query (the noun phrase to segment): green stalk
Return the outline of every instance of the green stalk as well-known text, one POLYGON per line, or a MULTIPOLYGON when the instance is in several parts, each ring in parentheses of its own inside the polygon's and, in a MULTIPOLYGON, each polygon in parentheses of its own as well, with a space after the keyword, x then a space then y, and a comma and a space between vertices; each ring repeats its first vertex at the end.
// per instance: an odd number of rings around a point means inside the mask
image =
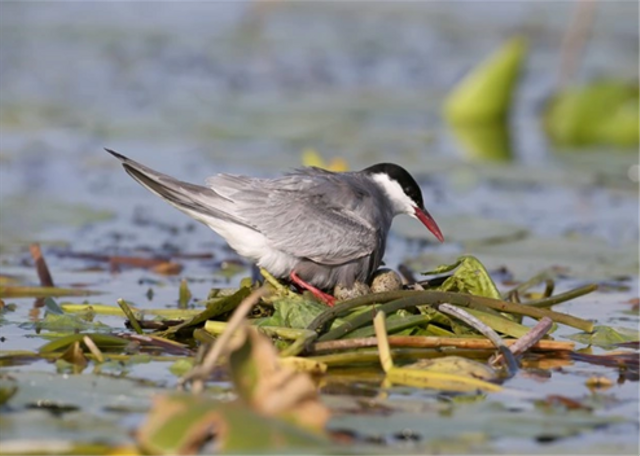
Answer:
POLYGON ((467 308, 466 311, 491 328, 496 332, 516 338, 520 338, 529 332, 530 328, 528 327, 512 321, 506 318, 487 313, 476 309, 467 308))
POLYGON ((408 296, 412 296, 421 293, 421 291, 409 290, 395 291, 371 294, 355 298, 342 302, 324 312, 316 317, 309 325, 307 329, 314 331, 319 331, 326 325, 334 320, 347 314, 355 308, 377 303, 383 303, 408 296))
MULTIPOLYGON (((426 315, 415 315, 402 318, 386 319, 386 330, 388 334, 391 334, 410 328, 423 325, 433 320, 432 316, 426 315)), ((348 336, 351 338, 356 338, 369 337, 374 335, 375 331, 374 327, 366 327, 354 331, 348 336)))
MULTIPOLYGON (((388 315, 400 309, 423 305, 434 306, 445 303, 482 310, 488 308, 508 313, 527 316, 537 319, 548 317, 553 321, 588 332, 593 332, 593 323, 570 315, 530 306, 512 303, 484 297, 460 293, 433 291, 411 292, 409 296, 392 301, 382 305, 373 305, 371 311, 363 313, 335 329, 328 332, 318 339, 319 341, 334 340, 342 337, 352 331, 369 323, 376 312, 382 310, 388 315)), ((313 330, 321 327, 330 322, 346 309, 338 309, 337 305, 331 319, 325 312, 315 319, 307 329, 313 330)))
POLYGON ((506 299, 510 298, 514 294, 521 294, 530 289, 543 282, 547 280, 553 280, 557 275, 556 271, 552 268, 549 268, 540 272, 528 280, 520 284, 507 292, 503 293, 503 298, 506 299))
POLYGON ((126 316, 135 332, 138 334, 143 334, 143 331, 140 325, 133 312, 125 301, 121 297, 116 301, 126 316))
POLYGON ((523 303, 524 305, 537 308, 547 308, 576 298, 590 293, 597 290, 598 288, 597 284, 589 284, 584 286, 573 289, 563 293, 548 297, 543 299, 535 300, 523 303))

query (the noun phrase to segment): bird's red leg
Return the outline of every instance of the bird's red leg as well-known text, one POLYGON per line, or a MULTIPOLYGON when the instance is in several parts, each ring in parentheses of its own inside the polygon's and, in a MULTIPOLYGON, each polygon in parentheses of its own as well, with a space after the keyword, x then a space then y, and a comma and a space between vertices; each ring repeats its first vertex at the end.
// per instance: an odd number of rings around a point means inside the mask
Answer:
POLYGON ((335 299, 334 297, 323 292, 317 288, 309 284, 301 279, 293 270, 290 274, 290 278, 294 284, 301 288, 309 291, 317 298, 332 308, 335 304, 335 299))

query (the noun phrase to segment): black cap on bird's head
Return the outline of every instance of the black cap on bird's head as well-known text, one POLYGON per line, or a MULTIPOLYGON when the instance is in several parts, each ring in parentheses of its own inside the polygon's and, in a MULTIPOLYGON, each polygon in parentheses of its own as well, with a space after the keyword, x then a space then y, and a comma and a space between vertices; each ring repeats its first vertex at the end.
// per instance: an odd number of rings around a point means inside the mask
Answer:
POLYGON ((440 242, 444 242, 444 238, 437 224, 426 209, 425 210, 421 189, 411 174, 402 167, 398 165, 390 163, 381 163, 366 168, 362 172, 369 175, 383 188, 389 199, 394 206, 396 213, 404 213, 414 217, 421 221, 435 236, 440 242))

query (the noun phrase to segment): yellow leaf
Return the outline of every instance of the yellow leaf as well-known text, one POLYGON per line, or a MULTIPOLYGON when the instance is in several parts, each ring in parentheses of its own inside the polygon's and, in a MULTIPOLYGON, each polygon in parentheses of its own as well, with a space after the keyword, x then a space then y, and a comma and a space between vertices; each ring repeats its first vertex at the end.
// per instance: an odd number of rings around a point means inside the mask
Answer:
POLYGON ((349 168, 348 164, 345 159, 338 157, 332 159, 327 169, 331 171, 338 172, 344 172, 349 170, 349 168))
POLYGON ((302 151, 302 165, 306 167, 312 167, 325 168, 325 163, 324 159, 320 156, 316 150, 311 148, 307 148, 302 151))
POLYGON ((470 359, 458 356, 444 356, 446 357, 431 359, 422 359, 404 367, 409 369, 413 369, 450 374, 461 376, 471 377, 487 381, 496 380, 498 376, 495 370, 486 364, 470 359))
POLYGON ((348 171, 349 167, 346 161, 342 158, 339 157, 333 158, 328 164, 323 158, 314 148, 307 148, 302 151, 302 165, 306 167, 315 167, 336 172, 341 172, 348 171))
POLYGON ((324 363, 318 361, 312 360, 306 358, 290 356, 291 357, 278 358, 279 366, 285 367, 289 367, 293 369, 298 372, 306 372, 313 375, 317 375, 325 373, 327 369, 327 365, 324 363))
POLYGON ((114 448, 108 451, 107 455, 112 456, 137 456, 143 454, 139 450, 137 446, 133 445, 122 445, 114 448))
POLYGON ((374 320, 374 325, 378 342, 378 350, 382 367, 386 374, 385 380, 390 383, 422 388, 430 388, 448 391, 467 392, 472 391, 497 392, 502 390, 501 386, 476 378, 476 376, 487 378, 496 378, 488 375, 486 369, 481 369, 476 365, 470 366, 467 359, 454 357, 446 361, 433 361, 431 366, 436 366, 434 370, 423 370, 425 364, 417 363, 411 367, 400 368, 395 366, 391 357, 386 329, 385 317, 384 312, 379 311, 374 320), (461 370, 455 374, 450 372, 457 368, 461 370), (437 367, 439 362, 441 366, 437 367))
POLYGON ((393 383, 408 386, 423 388, 429 388, 448 391, 467 392, 471 391, 496 392, 502 391, 502 387, 498 385, 471 377, 467 376, 424 370, 394 367, 387 372, 386 378, 393 383))

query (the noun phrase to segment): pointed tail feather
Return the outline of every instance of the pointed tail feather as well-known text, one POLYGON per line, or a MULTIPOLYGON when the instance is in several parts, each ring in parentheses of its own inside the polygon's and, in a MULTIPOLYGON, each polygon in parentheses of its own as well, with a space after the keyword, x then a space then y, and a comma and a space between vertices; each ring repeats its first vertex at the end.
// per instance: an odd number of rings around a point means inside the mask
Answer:
POLYGON ((104 148, 107 152, 120 160, 126 172, 136 181, 153 193, 164 199, 178 209, 195 219, 207 224, 207 219, 214 218, 249 227, 245 222, 224 211, 223 207, 234 203, 209 188, 184 182, 162 173, 153 170, 110 149, 104 148))

